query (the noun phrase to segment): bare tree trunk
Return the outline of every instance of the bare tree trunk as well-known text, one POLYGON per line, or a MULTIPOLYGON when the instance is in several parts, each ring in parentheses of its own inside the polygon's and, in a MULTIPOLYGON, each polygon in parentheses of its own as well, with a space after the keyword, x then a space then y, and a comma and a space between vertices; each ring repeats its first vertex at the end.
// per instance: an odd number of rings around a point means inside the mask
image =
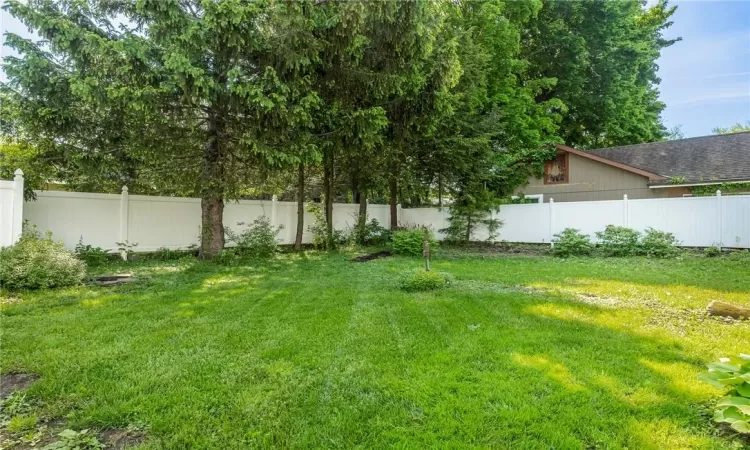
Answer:
POLYGON ((367 197, 365 189, 358 189, 359 197, 358 225, 360 229, 360 236, 361 240, 360 244, 364 245, 364 231, 366 226, 367 218, 367 197))
POLYGON ((389 189, 390 220, 390 229, 393 230, 397 229, 398 225, 397 207, 398 199, 397 172, 397 162, 392 162, 390 166, 389 189))
POLYGON ((209 141, 205 144, 203 158, 201 198, 201 240, 200 257, 204 259, 212 259, 222 252, 225 241, 224 237, 223 216, 224 204, 223 199, 221 157, 221 153, 219 140, 220 130, 214 117, 209 123, 209 141))
POLYGON ((294 248, 296 252, 301 250, 304 227, 304 197, 305 187, 304 164, 300 162, 298 172, 297 214, 297 227, 294 248))
POLYGON ((443 183, 442 174, 438 174, 438 207, 442 209, 443 203, 442 195, 443 193, 443 183))
POLYGON ((333 181, 334 175, 333 171, 334 165, 334 158, 331 150, 329 149, 324 156, 324 172, 323 176, 324 180, 325 212, 327 232, 329 243, 333 236, 333 181))

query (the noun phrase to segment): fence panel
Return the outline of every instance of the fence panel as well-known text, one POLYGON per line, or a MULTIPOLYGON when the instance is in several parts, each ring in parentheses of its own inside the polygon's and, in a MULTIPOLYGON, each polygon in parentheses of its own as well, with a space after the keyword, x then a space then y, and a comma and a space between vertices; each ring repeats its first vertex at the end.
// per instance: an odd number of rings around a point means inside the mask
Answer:
MULTIPOLYGON (((624 226, 625 222, 624 218, 625 200, 618 200, 616 201, 567 202, 554 203, 554 225, 553 234, 558 233, 567 228, 574 228, 579 230, 584 234, 590 235, 592 239, 596 239, 596 232, 604 230, 607 225, 615 225, 624 226)), ((628 201, 628 203, 633 203, 633 201, 628 201)))
POLYGON ((708 246, 719 242, 717 197, 690 197, 688 198, 653 199, 629 201, 629 227, 642 231, 649 227, 659 230, 672 232, 684 246, 708 246))
POLYGON ((13 244, 13 213, 14 191, 14 183, 11 181, 0 181, 0 247, 8 246, 13 244))
POLYGON ((550 236, 550 203, 504 205, 500 207, 499 213, 495 214, 494 217, 504 222, 499 231, 499 235, 498 240, 523 243, 542 243, 549 242, 550 236))
MULTIPOLYGON (((80 238, 86 244, 116 251, 119 239, 120 219, 120 196, 115 194, 97 194, 49 191, 43 192, 37 191, 37 201, 25 202, 23 213, 24 219, 37 226, 40 231, 52 231, 54 240, 62 240, 68 248, 74 248, 80 238)), ((156 220, 163 221, 168 219, 160 214, 156 220)))
POLYGON ((722 196, 721 215, 721 244, 728 247, 746 248, 750 248, 750 196, 722 196))
POLYGON ((137 244, 134 251, 153 251, 162 247, 173 249, 183 249, 199 242, 201 215, 200 200, 191 198, 156 197, 150 196, 130 195, 128 201, 127 235, 119 238, 133 244, 137 244))

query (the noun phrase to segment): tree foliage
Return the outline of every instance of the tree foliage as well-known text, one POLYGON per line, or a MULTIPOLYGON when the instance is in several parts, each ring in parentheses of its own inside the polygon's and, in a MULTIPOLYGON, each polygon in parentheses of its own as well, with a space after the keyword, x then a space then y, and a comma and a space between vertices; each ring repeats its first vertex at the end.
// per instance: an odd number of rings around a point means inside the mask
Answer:
POLYGON ((3 177, 17 166, 25 170, 32 188, 54 180, 75 190, 116 192, 126 184, 133 193, 198 196, 202 199, 202 254, 215 257, 224 245, 223 206, 228 199, 275 194, 300 201, 298 231, 303 229, 304 198, 322 201, 328 241, 333 239, 332 201, 359 202, 359 218, 367 218, 367 200, 392 204, 392 228, 397 226, 396 205, 450 204, 466 217, 483 217, 531 175, 539 173, 557 141, 584 148, 661 140, 668 135, 661 122, 655 62, 661 49, 676 42, 661 36, 675 10, 663 0, 648 8, 639 1, 433 1, 373 2, 260 0, 255 2, 191 0, 7 0, 4 8, 34 31, 41 41, 6 33, 7 43, 18 55, 3 59, 8 81, 0 86, 0 130, 5 151, 0 163, 3 177))
POLYGON ((739 122, 735 123, 735 124, 725 128, 719 127, 714 128, 712 131, 715 134, 726 134, 742 132, 746 132, 750 131, 750 122, 748 122, 744 125, 739 122))

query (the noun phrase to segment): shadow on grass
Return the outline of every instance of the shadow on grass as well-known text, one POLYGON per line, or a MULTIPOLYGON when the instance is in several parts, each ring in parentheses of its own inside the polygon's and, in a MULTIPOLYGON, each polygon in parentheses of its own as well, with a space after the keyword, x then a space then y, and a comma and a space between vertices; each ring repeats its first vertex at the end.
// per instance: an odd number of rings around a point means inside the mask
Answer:
MULTIPOLYGON (((156 446, 172 448, 287 447, 450 447, 483 446, 501 448, 727 448, 732 442, 717 436, 699 405, 718 393, 694 380, 703 361, 699 350, 674 337, 645 335, 611 309, 583 304, 564 293, 496 292, 454 289, 429 294, 404 294, 391 281, 394 271, 415 261, 399 260, 352 264, 342 254, 323 258, 281 258, 271 261, 248 261, 228 268, 209 264, 142 264, 129 267, 143 281, 112 288, 88 287, 34 294, 5 309, 3 367, 22 367, 43 376, 30 393, 48 401, 73 397, 76 407, 70 422, 79 427, 122 427, 134 422, 146 423, 156 446)), ((706 345, 724 346, 707 338, 706 345)))

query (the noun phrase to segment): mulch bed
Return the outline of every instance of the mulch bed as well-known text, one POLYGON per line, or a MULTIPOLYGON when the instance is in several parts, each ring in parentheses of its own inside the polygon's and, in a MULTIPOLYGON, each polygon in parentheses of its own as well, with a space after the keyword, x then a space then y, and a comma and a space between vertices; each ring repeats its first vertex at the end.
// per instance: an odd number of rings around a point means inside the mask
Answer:
POLYGON ((378 252, 366 255, 359 256, 351 259, 350 262, 365 262, 381 258, 388 257, 393 255, 392 251, 384 250, 378 252))

